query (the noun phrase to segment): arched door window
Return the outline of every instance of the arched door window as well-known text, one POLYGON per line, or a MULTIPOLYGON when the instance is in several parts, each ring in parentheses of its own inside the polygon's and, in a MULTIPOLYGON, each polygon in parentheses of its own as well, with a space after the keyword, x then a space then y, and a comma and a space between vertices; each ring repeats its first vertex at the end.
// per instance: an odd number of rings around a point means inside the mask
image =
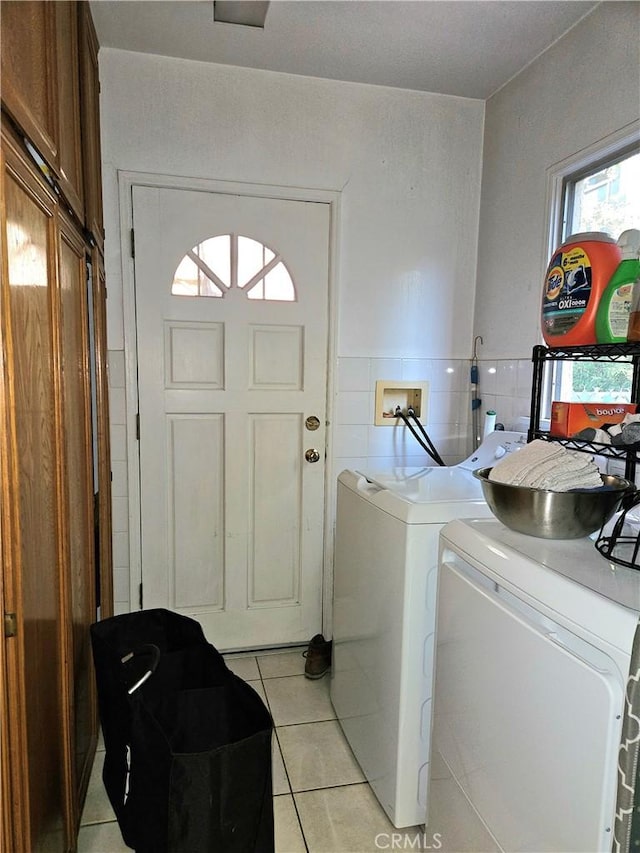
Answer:
POLYGON ((242 290, 249 299, 271 301, 296 301, 296 292, 292 278, 282 258, 279 254, 257 240, 242 235, 226 234, 212 237, 196 245, 183 257, 176 270, 172 285, 172 294, 179 296, 195 296, 224 298, 225 294, 234 289, 242 290))

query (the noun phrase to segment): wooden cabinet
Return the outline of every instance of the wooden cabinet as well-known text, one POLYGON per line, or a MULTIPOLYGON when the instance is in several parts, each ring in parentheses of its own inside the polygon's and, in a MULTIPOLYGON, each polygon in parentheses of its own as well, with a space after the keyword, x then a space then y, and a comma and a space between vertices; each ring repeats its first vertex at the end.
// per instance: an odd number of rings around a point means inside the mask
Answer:
MULTIPOLYGON (((104 280, 100 191, 98 102, 94 97, 91 128, 83 128, 80 92, 80 39, 95 39, 87 3, 7 2, 2 3, 2 126, 0 214, 2 265, 0 292, 0 546, 3 567, 0 590, 5 629, 0 656, 0 845, 10 853, 74 850, 82 806, 96 747, 98 723, 88 626, 96 619, 99 596, 102 616, 112 614, 110 495, 104 280), (92 198, 92 234, 87 231, 86 197, 92 198), (97 156, 96 175, 89 167, 97 156)), ((91 41, 91 81, 97 94, 97 42, 91 41)))
POLYGON ((11 516, 11 560, 13 571, 5 588, 5 611, 15 615, 15 636, 6 638, 12 790, 19 795, 25 820, 15 815, 14 830, 20 850, 65 849, 70 826, 65 794, 71 786, 69 777, 67 640, 65 628, 65 537, 60 530, 64 511, 62 465, 59 443, 60 414, 59 403, 60 368, 52 318, 58 310, 55 281, 57 246, 56 202, 18 152, 17 147, 3 135, 5 215, 3 225, 7 250, 2 299, 4 357, 7 373, 7 426, 5 434, 13 451, 8 459, 2 508, 11 516))
POLYGON ((80 83, 85 195, 85 223, 102 252, 104 238, 102 196, 99 103, 98 43, 88 4, 83 2, 80 6, 80 83))
POLYGON ((4 0, 2 7, 2 106, 45 161, 66 202, 78 220, 91 231, 101 248, 103 239, 100 164, 99 120, 98 45, 88 4, 65 0, 46 2, 4 0), (85 206, 85 182, 89 187, 85 206))
POLYGON ((66 611, 71 622, 68 639, 70 643, 71 735, 76 787, 79 794, 86 786, 91 768, 92 749, 95 745, 95 700, 93 695, 89 627, 96 620, 92 437, 87 260, 84 241, 71 221, 61 212, 58 219, 58 271, 60 355, 62 367, 62 455, 65 469, 63 502, 66 512, 68 555, 66 571, 66 611))
MULTIPOLYGON (((96 552, 100 614, 103 619, 113 615, 113 599, 111 495, 110 444, 110 426, 108 402, 108 374, 106 359, 95 359, 93 386, 94 393, 95 423, 93 440, 96 463, 95 474, 98 483, 95 492, 96 552)), ((106 296, 106 284, 103 258, 95 247, 92 252, 91 275, 93 351, 107 354, 106 296)))
POLYGON ((84 215, 84 193, 83 158, 81 134, 79 38, 79 27, 78 4, 67 0, 57 0, 52 4, 55 8, 56 40, 56 61, 57 85, 56 92, 58 123, 58 158, 57 163, 60 186, 75 215, 82 223, 84 215))
POLYGON ((25 133, 48 163, 53 167, 57 164, 59 151, 56 83, 57 75, 55 3, 12 0, 6 0, 2 4, 2 23, 1 38, 2 104, 25 133))

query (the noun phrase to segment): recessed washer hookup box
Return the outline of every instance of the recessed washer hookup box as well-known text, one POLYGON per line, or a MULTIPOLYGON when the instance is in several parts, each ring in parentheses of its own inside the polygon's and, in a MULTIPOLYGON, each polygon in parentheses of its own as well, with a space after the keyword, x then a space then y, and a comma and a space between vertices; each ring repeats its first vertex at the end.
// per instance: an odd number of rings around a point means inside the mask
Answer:
POLYGON ((636 414, 636 404, 604 403, 572 403, 556 401, 552 403, 550 430, 552 436, 569 438, 587 427, 600 428, 606 424, 611 424, 621 422, 627 413, 636 414))

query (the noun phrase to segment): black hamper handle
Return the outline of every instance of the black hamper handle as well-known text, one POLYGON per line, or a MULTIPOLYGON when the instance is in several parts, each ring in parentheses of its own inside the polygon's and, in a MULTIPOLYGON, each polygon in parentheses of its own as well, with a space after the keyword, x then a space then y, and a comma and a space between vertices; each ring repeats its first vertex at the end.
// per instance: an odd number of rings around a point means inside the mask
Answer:
POLYGON ((134 658, 140 655, 151 655, 151 660, 150 667, 127 691, 130 696, 154 673, 160 660, 160 648, 154 644, 144 644, 137 647, 133 650, 129 652, 120 659, 123 665, 128 663, 134 658))

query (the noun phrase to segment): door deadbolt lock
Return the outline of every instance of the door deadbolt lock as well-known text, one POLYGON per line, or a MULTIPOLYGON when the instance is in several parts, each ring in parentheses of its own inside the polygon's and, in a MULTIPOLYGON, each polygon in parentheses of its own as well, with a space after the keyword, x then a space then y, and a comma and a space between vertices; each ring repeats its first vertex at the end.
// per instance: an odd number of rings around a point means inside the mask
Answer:
POLYGON ((305 421, 305 425, 306 429, 310 431, 314 431, 318 429, 320 425, 320 421, 318 417, 314 415, 307 417, 305 421))
POLYGON ((320 454, 318 450, 314 448, 306 449, 305 455, 305 459, 309 462, 314 463, 318 462, 320 458, 320 454))

